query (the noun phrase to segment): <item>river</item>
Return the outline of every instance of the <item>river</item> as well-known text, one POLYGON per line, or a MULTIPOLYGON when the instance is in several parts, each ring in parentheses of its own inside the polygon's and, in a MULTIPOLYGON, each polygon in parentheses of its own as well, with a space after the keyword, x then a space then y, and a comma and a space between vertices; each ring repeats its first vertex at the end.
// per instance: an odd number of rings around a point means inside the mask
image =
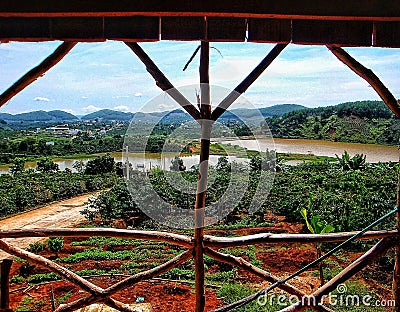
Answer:
MULTIPOLYGON (((311 154, 319 156, 328 156, 335 157, 335 154, 342 155, 345 149, 351 156, 358 153, 367 155, 367 162, 386 162, 391 161, 396 163, 399 159, 398 147, 368 144, 350 143, 334 142, 318 140, 286 139, 274 139, 274 144, 269 140, 260 139, 258 140, 236 140, 218 139, 212 141, 219 142, 224 144, 239 145, 248 149, 253 150, 265 151, 267 149, 275 149, 278 153, 301 154, 311 154)), ((166 153, 161 159, 159 154, 147 154, 144 160, 142 153, 129 153, 129 160, 135 168, 142 170, 141 166, 144 165, 146 170, 156 167, 164 168, 168 170, 174 155, 166 153)), ((61 159, 55 158, 53 161, 59 165, 60 170, 64 170, 68 168, 74 171, 72 165, 77 159, 61 159)), ((199 155, 183 157, 184 165, 188 168, 199 163, 199 155)), ((116 161, 122 161, 122 153, 110 153, 116 161)), ((216 164, 219 156, 215 155, 210 155, 210 164, 216 164)), ((0 174, 8 173, 8 166, 4 165, 0 167, 0 174)), ((246 159, 229 156, 230 160, 241 162, 247 161, 246 159)), ((27 162, 25 168, 36 168, 36 162, 27 162)), ((90 159, 79 159, 86 162, 90 159)))

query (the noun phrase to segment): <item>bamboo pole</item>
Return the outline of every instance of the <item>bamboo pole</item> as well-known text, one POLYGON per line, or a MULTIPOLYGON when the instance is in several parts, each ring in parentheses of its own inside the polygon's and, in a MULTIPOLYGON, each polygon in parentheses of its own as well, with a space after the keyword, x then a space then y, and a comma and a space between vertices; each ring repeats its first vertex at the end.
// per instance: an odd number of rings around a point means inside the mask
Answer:
POLYGON ((24 229, 0 230, 0 239, 5 238, 37 237, 63 236, 64 237, 90 237, 94 236, 109 237, 114 237, 132 239, 152 240, 165 242, 167 243, 189 248, 193 246, 192 239, 187 236, 173 233, 157 231, 124 230, 120 229, 101 228, 91 229, 90 228, 84 229, 80 229, 60 228, 56 229, 46 228, 38 228, 34 229, 24 229))
MULTIPOLYGON (((317 290, 310 296, 317 305, 322 300, 321 298, 335 290, 338 286, 346 281, 366 267, 368 265, 383 255, 389 249, 393 246, 394 240, 392 239, 386 238, 381 240, 374 246, 363 255, 356 260, 347 267, 341 272, 328 282, 317 290)), ((298 309, 304 306, 301 301, 282 310, 280 312, 298 311, 298 309)))
MULTIPOLYGON (((340 233, 316 234, 282 234, 262 233, 238 237, 218 237, 206 235, 204 237, 204 245, 207 247, 221 248, 242 246, 267 243, 271 244, 284 243, 311 243, 338 242, 343 242, 359 232, 342 232, 340 233)), ((396 237, 400 234, 398 230, 380 230, 378 231, 368 231, 356 239, 359 240, 366 240, 380 238, 396 237)))
POLYGON ((152 269, 141 272, 131 276, 105 289, 99 294, 93 294, 83 298, 77 300, 57 308, 55 312, 73 311, 80 308, 84 307, 93 303, 100 302, 104 301, 115 293, 127 287, 142 281, 145 280, 150 279, 162 274, 192 258, 192 250, 188 250, 166 262, 152 269))
POLYGON ((30 70, 18 80, 10 87, 0 95, 0 107, 2 106, 13 97, 20 92, 29 85, 45 74, 49 70, 63 59, 78 42, 63 42, 57 49, 37 66, 30 70))
MULTIPOLYGON (((394 312, 400 312, 400 242, 398 238, 397 239, 396 249, 395 264, 393 274, 393 284, 392 286, 393 298, 395 302, 395 305, 392 310, 394 312)), ((397 196, 396 203, 397 207, 400 207, 400 156, 399 159, 399 170, 398 175, 397 192, 397 196)), ((398 232, 400 228, 400 212, 397 212, 397 223, 396 225, 398 232)), ((400 146, 399 144, 399 148, 400 150, 400 146)))
POLYGON ((351 56, 345 51, 341 48, 337 46, 333 45, 328 45, 327 48, 342 62, 358 75, 369 83, 374 90, 375 90, 385 103, 399 119, 400 117, 400 105, 396 99, 390 91, 380 80, 374 73, 373 71, 365 67, 351 56))
POLYGON ((205 283, 204 278, 205 272, 203 255, 204 251, 203 241, 204 235, 204 212, 206 200, 206 194, 208 175, 208 167, 210 144, 210 140, 212 124, 210 121, 211 114, 209 76, 209 42, 202 41, 200 51, 200 84, 201 94, 200 111, 202 119, 200 123, 201 127, 201 142, 200 159, 196 197, 194 219, 195 217, 194 250, 194 254, 196 293, 196 301, 195 312, 203 312, 205 307, 205 283))
POLYGON ((184 109, 196 120, 200 119, 200 113, 190 101, 186 99, 184 95, 176 89, 154 62, 136 42, 124 42, 138 57, 146 67, 146 69, 154 79, 157 86, 167 93, 184 109))
POLYGON ((278 56, 288 44, 277 44, 268 54, 238 86, 224 99, 221 102, 212 113, 211 119, 215 121, 224 113, 235 100, 249 88, 268 67, 278 56))

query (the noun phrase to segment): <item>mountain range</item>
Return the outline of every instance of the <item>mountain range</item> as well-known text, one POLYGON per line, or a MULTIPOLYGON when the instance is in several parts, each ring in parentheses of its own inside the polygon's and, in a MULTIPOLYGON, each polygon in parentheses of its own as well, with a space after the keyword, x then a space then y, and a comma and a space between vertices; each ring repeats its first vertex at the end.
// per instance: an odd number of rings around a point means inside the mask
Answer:
MULTIPOLYGON (((59 110, 47 111, 36 111, 25 113, 16 114, 0 113, 0 120, 3 120, 8 123, 23 122, 69 122, 81 120, 123 121, 129 121, 134 117, 148 120, 157 119, 165 115, 165 112, 141 113, 135 113, 116 111, 108 109, 104 109, 82 116, 78 117, 72 114, 59 110)), ((220 117, 223 119, 231 119, 238 118, 234 115, 238 115, 247 119, 256 118, 261 113, 264 118, 266 117, 281 116, 289 112, 306 108, 304 106, 295 104, 279 104, 274 106, 257 109, 247 109, 243 108, 239 109, 235 109, 226 112, 220 117)), ((173 119, 175 121, 182 121, 190 120, 190 116, 185 112, 179 109, 168 113, 168 117, 173 119)))

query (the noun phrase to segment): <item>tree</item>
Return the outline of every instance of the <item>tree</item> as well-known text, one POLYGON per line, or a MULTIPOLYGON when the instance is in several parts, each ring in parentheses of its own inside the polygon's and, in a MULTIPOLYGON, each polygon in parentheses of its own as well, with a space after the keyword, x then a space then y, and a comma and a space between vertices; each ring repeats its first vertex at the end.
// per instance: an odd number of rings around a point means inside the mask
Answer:
POLYGON ((227 157, 226 156, 223 156, 219 157, 217 162, 216 169, 218 171, 226 172, 230 172, 231 170, 231 165, 230 165, 227 157))
POLYGON ((46 172, 59 171, 59 167, 58 164, 54 163, 50 157, 47 157, 43 159, 37 161, 37 164, 36 169, 41 172, 46 172))
POLYGON ((85 165, 83 161, 81 160, 77 161, 75 161, 72 166, 78 173, 83 173, 85 169, 85 165))
POLYGON ((11 174, 14 175, 20 173, 24 171, 25 163, 25 159, 21 158, 15 158, 13 162, 14 163, 10 165, 10 169, 9 169, 11 174))
POLYGON ((171 162, 170 170, 173 171, 184 171, 186 170, 186 166, 184 166, 183 161, 180 157, 176 156, 175 157, 171 162))
POLYGON ((113 172, 115 171, 115 161, 113 157, 109 154, 105 154, 104 156, 94 158, 93 160, 89 160, 86 165, 85 172, 85 174, 99 174, 113 172))

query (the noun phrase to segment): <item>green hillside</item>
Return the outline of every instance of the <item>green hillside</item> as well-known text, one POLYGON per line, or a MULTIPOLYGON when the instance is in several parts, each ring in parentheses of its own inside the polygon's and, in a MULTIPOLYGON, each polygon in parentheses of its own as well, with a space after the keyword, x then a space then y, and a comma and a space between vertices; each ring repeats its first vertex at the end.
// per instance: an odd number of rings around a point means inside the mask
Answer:
POLYGON ((274 137, 281 138, 296 138, 326 140, 345 142, 370 143, 386 144, 393 145, 397 144, 400 134, 400 122, 383 102, 379 101, 359 101, 340 104, 339 105, 310 109, 310 108, 290 112, 285 114, 281 117, 272 117, 266 119, 274 137))
POLYGON ((128 121, 132 119, 134 115, 133 113, 128 113, 106 109, 104 109, 86 115, 81 117, 82 120, 88 120, 101 119, 104 121, 110 121, 115 120, 124 121, 128 121))
POLYGON ((57 110, 47 112, 45 111, 36 111, 11 115, 13 114, 1 113, 0 115, 0 119, 4 120, 7 122, 59 122, 79 120, 76 116, 66 112, 58 110, 57 110))

